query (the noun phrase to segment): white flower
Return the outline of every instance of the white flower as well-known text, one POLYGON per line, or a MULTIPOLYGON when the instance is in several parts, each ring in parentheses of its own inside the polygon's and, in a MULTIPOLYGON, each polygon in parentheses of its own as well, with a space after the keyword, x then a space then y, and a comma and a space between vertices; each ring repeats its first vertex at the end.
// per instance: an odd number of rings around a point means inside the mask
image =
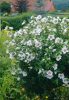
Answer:
POLYGON ((64 74, 63 73, 59 73, 58 76, 59 79, 64 79, 64 74))
POLYGON ((14 59, 14 56, 12 52, 10 54, 9 52, 9 57, 10 59, 14 59))
POLYGON ((61 43, 63 43, 63 39, 58 37, 55 39, 55 43, 63 44, 61 43))
POLYGON ((29 63, 31 61, 35 58, 35 55, 31 53, 27 52, 26 53, 26 57, 25 62, 29 63))
POLYGON ((24 25, 26 22, 27 21, 23 21, 22 25, 24 25))
POLYGON ((53 77, 53 72, 50 70, 46 71, 46 73, 47 74, 43 75, 49 79, 52 79, 53 77))
POLYGON ((57 49, 53 49, 52 52, 55 52, 56 50, 57 49))
POLYGON ((26 61, 27 59, 27 63, 28 62, 32 61, 35 57, 34 55, 30 54, 29 56, 28 54, 26 61))
POLYGON ((35 44, 36 49, 37 48, 41 48, 42 47, 41 42, 40 42, 36 39, 34 40, 35 44))
POLYGON ((11 74, 13 75, 17 74, 16 73, 12 71, 11 74))
POLYGON ((54 47, 50 46, 49 45, 49 49, 52 49, 54 47))
POLYGON ((54 28, 51 30, 54 32, 58 31, 54 28))
POLYGON ((21 60, 25 59, 25 55, 26 57, 25 53, 21 52, 18 54, 19 59, 21 60))
POLYGON ((63 34, 67 32, 67 28, 65 28, 63 34))
POLYGON ((21 48, 19 47, 14 48, 17 50, 18 50, 21 48))
POLYGON ((9 27, 7 25, 4 30, 8 30, 9 27))
POLYGON ((58 19, 54 17, 53 18, 52 22, 55 24, 58 24, 58 19))
POLYGON ((27 76, 27 72, 23 71, 22 72, 23 77, 26 77, 27 76))
POLYGON ((13 27, 9 27, 10 30, 13 30, 13 27))
POLYGON ((57 70, 58 64, 54 64, 53 67, 54 70, 57 70))
POLYGON ((32 66, 27 68, 31 69, 30 70, 33 68, 32 66))
POLYGON ((37 28, 33 31, 33 34, 37 35, 41 35, 40 34, 42 31, 43 30, 39 27, 35 27, 37 28))
POLYGON ((69 79, 67 78, 63 78, 62 80, 64 84, 69 84, 69 79))
POLYGON ((57 18, 60 22, 61 20, 61 19, 58 15, 57 18))
POLYGON ((27 46, 32 46, 32 42, 33 41, 29 40, 26 42, 27 46))
POLYGON ((48 19, 45 17, 41 19, 41 22, 45 22, 43 23, 47 22, 48 19))
POLYGON ((34 29, 33 29, 31 33, 35 35, 41 35, 39 34, 43 31, 42 30, 41 26, 38 26, 34 29))
POLYGON ((53 35, 49 35, 48 38, 48 40, 54 40, 55 38, 55 36, 53 35))
POLYGON ((31 19, 35 18, 33 17, 35 16, 31 16, 31 19))
POLYGON ((65 45, 62 49, 62 53, 65 54, 68 52, 68 49, 65 45))
POLYGON ((20 81, 20 77, 17 77, 17 81, 20 81))
POLYGON ((60 61, 61 59, 61 55, 58 55, 56 58, 57 61, 60 61))
MULTIPOLYGON (((21 28, 17 33, 18 35, 22 35, 23 34, 23 30, 21 28)), ((25 29, 25 31, 26 31, 26 30, 25 29)))
POLYGON ((42 17, 43 16, 39 15, 36 17, 36 21, 40 20, 42 17))
POLYGON ((44 72, 44 69, 42 68, 40 68, 38 74, 42 74, 40 73, 44 72))
POLYGON ((14 34, 14 38, 15 38, 19 35, 18 34, 16 31, 14 34))
POLYGON ((15 71, 11 71, 11 74, 14 75, 17 73, 15 71))

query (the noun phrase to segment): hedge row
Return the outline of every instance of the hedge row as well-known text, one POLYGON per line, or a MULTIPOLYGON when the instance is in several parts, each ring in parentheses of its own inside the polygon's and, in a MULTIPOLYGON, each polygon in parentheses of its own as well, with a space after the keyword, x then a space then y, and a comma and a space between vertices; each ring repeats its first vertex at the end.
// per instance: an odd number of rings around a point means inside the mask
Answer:
POLYGON ((33 15, 33 13, 31 12, 26 12, 28 13, 23 13, 16 16, 10 16, 2 17, 0 18, 1 20, 1 28, 3 29, 7 26, 13 27, 15 31, 16 30, 17 30, 22 27, 22 24, 23 20, 27 20, 26 21, 28 24, 28 20, 31 18, 29 17, 33 15))
MULTIPOLYGON (((18 16, 8 16, 2 17, 0 18, 1 22, 1 28, 3 29, 7 26, 13 27, 15 31, 16 30, 17 30, 21 28, 22 26, 23 19, 24 21, 25 19, 27 24, 31 16, 36 14, 38 13, 30 12, 25 12, 27 13, 23 13, 16 15, 18 16)), ((66 14, 59 14, 55 12, 53 13, 45 13, 45 17, 47 15, 56 16, 60 16, 61 18, 64 17, 68 17, 69 19, 69 13, 68 15, 66 14)))

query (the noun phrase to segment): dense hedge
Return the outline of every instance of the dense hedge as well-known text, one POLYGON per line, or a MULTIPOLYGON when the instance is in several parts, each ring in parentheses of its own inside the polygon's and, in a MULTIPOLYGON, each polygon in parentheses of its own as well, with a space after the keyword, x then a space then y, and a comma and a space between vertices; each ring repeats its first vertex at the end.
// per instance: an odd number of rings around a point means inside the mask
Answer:
POLYGON ((21 28, 23 20, 26 20, 26 23, 28 23, 28 21, 31 15, 32 15, 34 14, 29 12, 27 13, 23 13, 16 16, 12 16, 2 17, 0 18, 1 20, 1 28, 3 29, 7 26, 13 27, 15 31, 16 29, 17 31, 20 27, 21 28))

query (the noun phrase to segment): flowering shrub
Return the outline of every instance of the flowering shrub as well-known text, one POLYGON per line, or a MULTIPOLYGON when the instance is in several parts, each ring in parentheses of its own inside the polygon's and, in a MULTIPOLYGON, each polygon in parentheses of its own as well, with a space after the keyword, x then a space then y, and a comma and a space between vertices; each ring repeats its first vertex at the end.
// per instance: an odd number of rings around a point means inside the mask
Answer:
MULTIPOLYGON (((7 48, 6 53, 8 53, 11 59, 14 59, 14 57, 16 58, 20 65, 21 66, 17 69, 13 69, 11 72, 12 74, 17 76, 17 80, 23 82, 21 83, 25 84, 27 90, 31 91, 38 93, 42 93, 45 91, 47 91, 60 86, 64 84, 64 85, 68 85, 69 83, 69 19, 65 18, 62 19, 58 17, 53 17, 49 16, 47 17, 43 17, 40 15, 36 16, 38 17, 33 17, 32 15, 30 22, 24 27, 18 31, 17 30, 14 34, 10 34, 8 35, 12 38, 10 39, 12 40, 4 42, 7 44, 7 48)), ((24 24, 26 23, 21 23, 24 24)))

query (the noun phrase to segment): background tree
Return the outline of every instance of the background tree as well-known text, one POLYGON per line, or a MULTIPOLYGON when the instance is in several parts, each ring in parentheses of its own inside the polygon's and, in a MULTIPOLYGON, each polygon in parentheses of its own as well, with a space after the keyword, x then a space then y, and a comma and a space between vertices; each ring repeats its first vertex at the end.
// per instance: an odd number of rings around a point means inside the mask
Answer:
POLYGON ((37 9, 39 10, 37 11, 42 11, 42 6, 43 8, 44 4, 43 0, 36 0, 36 4, 35 4, 37 9))
POLYGON ((0 8, 1 12, 6 13, 4 12, 8 12, 8 14, 11 10, 11 4, 4 1, 4 3, 3 1, 0 5, 0 8))
POLYGON ((28 1, 26 0, 17 0, 16 7, 15 7, 18 12, 19 10, 20 14, 22 12, 26 12, 28 8, 28 1))

